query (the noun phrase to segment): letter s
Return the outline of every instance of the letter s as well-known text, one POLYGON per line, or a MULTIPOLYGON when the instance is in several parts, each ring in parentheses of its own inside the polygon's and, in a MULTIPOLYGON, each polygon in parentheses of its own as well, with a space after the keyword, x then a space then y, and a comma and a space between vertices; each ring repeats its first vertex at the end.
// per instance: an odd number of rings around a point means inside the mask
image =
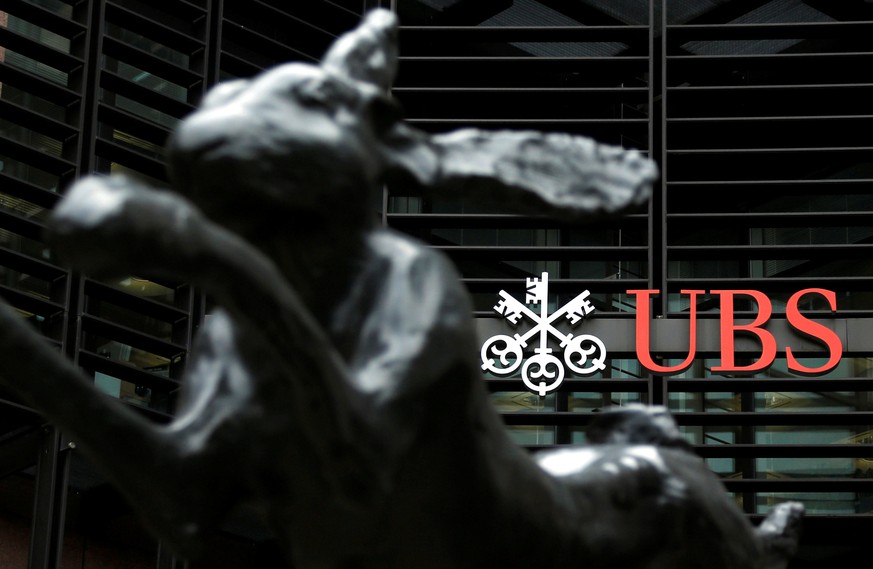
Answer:
POLYGON ((828 361, 820 367, 812 368, 801 365, 794 356, 790 347, 786 347, 786 356, 788 369, 797 373, 805 375, 814 375, 829 372, 839 364, 843 351, 843 346, 839 337, 834 331, 820 323, 812 321, 801 314, 798 307, 800 299, 807 294, 820 294, 826 299, 832 311, 836 311, 836 296, 834 292, 826 289, 811 288, 799 291, 793 294, 789 299, 786 306, 786 317, 790 325, 798 331, 822 342, 828 347, 830 354, 828 361))

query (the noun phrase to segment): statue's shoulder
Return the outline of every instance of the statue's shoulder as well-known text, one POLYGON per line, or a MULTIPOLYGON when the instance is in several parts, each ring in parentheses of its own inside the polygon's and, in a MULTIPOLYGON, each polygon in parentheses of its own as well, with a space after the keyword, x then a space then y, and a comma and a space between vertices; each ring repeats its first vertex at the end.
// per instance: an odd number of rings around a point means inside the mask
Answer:
POLYGON ((198 330, 198 346, 200 351, 213 351, 218 354, 236 351, 236 347, 238 332, 234 320, 226 310, 216 306, 206 314, 198 330))
POLYGON ((403 323, 416 328, 421 327, 426 320, 430 327, 457 326, 461 320, 466 327, 472 313, 469 296, 452 262, 441 252, 414 238, 386 229, 375 231, 370 240, 370 246, 376 270, 371 272, 371 276, 377 283, 378 311, 394 320, 393 314, 403 311, 403 323))
POLYGON ((414 280, 414 284, 421 284, 418 280, 427 277, 433 282, 441 282, 448 285, 453 284, 460 288, 460 275, 449 259, 441 252, 413 237, 388 229, 374 231, 370 239, 370 247, 375 257, 379 259, 380 264, 384 264, 386 278, 397 279, 404 276, 414 280))

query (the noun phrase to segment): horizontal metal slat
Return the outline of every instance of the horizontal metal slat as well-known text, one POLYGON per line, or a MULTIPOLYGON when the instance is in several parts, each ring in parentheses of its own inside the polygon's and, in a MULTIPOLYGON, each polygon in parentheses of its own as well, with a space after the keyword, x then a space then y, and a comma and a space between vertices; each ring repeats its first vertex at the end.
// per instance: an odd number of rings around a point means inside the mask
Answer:
POLYGON ((482 257, 492 259, 533 260, 564 259, 607 260, 629 259, 646 260, 648 253, 648 247, 622 246, 618 247, 600 246, 589 247, 579 246, 470 246, 462 245, 454 246, 432 245, 431 248, 444 253, 453 258, 461 258, 465 259, 482 257))
POLYGON ((103 39, 103 51, 105 55, 134 66, 153 75, 164 79, 187 89, 192 89, 203 81, 202 75, 187 68, 176 65, 136 47, 127 44, 106 35, 103 39))
POLYGON ((867 154, 873 152, 873 146, 862 146, 834 147, 790 147, 768 148, 755 147, 735 148, 672 148, 667 150, 668 155, 712 155, 735 154, 743 155, 758 154, 772 155, 773 154, 791 154, 828 153, 832 154, 843 153, 867 154))
POLYGON ((648 89, 644 87, 524 87, 515 88, 511 87, 443 87, 435 86, 413 87, 400 87, 391 88, 393 93, 401 95, 419 94, 417 95, 432 94, 444 95, 459 94, 465 101, 468 96, 479 94, 491 95, 500 94, 530 94, 539 96, 557 94, 571 95, 575 98, 585 96, 600 97, 612 100, 618 95, 629 95, 641 101, 647 101, 648 89))
POLYGON ((262 68, 262 67, 253 62, 247 60, 236 54, 223 50, 220 56, 220 65, 222 72, 226 73, 233 77, 246 78, 256 75, 262 68))
POLYGON ((873 445, 867 444, 747 444, 730 443, 732 444, 702 444, 694 445, 694 449, 697 454, 705 458, 864 458, 873 457, 873 445))
POLYGON ((666 55, 667 64, 674 63, 705 63, 710 64, 735 63, 753 63, 757 65, 766 65, 785 64, 789 62, 799 62, 803 63, 816 62, 830 63, 836 61, 841 61, 840 65, 849 65, 855 61, 867 61, 873 57, 873 52, 865 51, 861 52, 845 52, 823 53, 817 52, 748 54, 688 55, 666 55))
MULTIPOLYGON (((318 56, 306 53, 286 45, 235 22, 225 19, 222 29, 222 39, 231 42, 258 53, 264 63, 268 61, 278 64, 293 61, 318 62, 318 56)), ((229 51, 229 46, 224 46, 225 51, 229 51)))
MULTIPOLYGON (((248 0, 245 4, 247 8, 252 8, 259 16, 289 18, 302 23, 325 34, 333 35, 311 22, 305 21, 292 13, 262 0, 248 0)), ((230 4, 225 10, 234 5, 230 4)))
POLYGON ((679 192, 693 196, 698 193, 718 192, 722 195, 733 195, 744 192, 753 192, 757 195, 777 195, 784 193, 791 195, 815 195, 825 192, 836 192, 852 194, 866 194, 873 190, 873 179, 865 178, 845 179, 787 179, 713 180, 687 181, 667 181, 668 194, 679 192))
POLYGON ((727 490, 731 492, 873 492, 873 479, 853 478, 832 478, 796 479, 777 478, 773 479, 722 479, 727 490))
POLYGON ((520 87, 516 89, 505 87, 462 87, 455 88, 399 87, 392 90, 408 117, 414 119, 437 120, 470 118, 499 120, 511 122, 521 119, 539 119, 543 120, 580 119, 592 120, 645 119, 649 93, 646 89, 634 88, 577 87, 573 88, 549 87, 542 88, 520 87))
MULTIPOLYGON (((702 412, 673 412, 672 416, 679 426, 716 426, 720 427, 741 426, 862 426, 873 426, 873 412, 814 413, 800 412, 775 413, 771 412, 702 412)), ((500 414, 505 424, 514 426, 521 425, 586 426, 597 417, 597 413, 538 411, 540 412, 506 413, 500 414)))
POLYGON ((691 117, 717 114, 721 116, 760 116, 789 115, 798 117, 836 112, 847 115, 864 115, 870 113, 869 101, 873 98, 873 82, 867 83, 825 83, 821 84, 749 85, 694 86, 688 85, 669 87, 666 91, 666 110, 668 117, 691 117))
POLYGON ((104 103, 98 103, 98 120, 108 126, 118 129, 159 146, 163 146, 166 142, 171 133, 170 129, 144 118, 104 103))
POLYGON ((228 20, 249 22, 248 28, 265 27, 273 27, 280 26, 281 34, 295 37, 296 45, 304 45, 319 52, 311 55, 316 56, 325 50, 338 35, 317 24, 309 13, 304 17, 295 14, 293 10, 289 10, 292 6, 285 6, 281 8, 259 0, 250 0, 244 4, 244 11, 240 13, 234 11, 235 4, 230 3, 225 5, 223 15, 228 20))
POLYGON ((0 99, 0 114, 5 120, 17 124, 61 142, 65 142, 78 135, 78 130, 69 124, 55 120, 41 113, 36 112, 4 99, 0 99))
POLYGON ((739 83, 780 84, 808 83, 812 80, 821 84, 844 83, 873 83, 873 52, 838 53, 790 53, 747 55, 679 55, 666 57, 666 78, 668 87, 689 83, 695 85, 730 85, 739 83))
POLYGON ((848 121, 858 121, 862 123, 867 120, 873 119, 873 115, 856 115, 806 115, 784 116, 710 116, 667 118, 667 125, 702 124, 708 125, 717 124, 732 124, 736 123, 745 124, 752 124, 764 122, 769 123, 777 123, 794 122, 803 124, 827 121, 843 122, 848 121))
POLYGON ((844 412, 758 412, 673 412, 672 416, 680 426, 846 426, 850 425, 873 426, 873 412, 860 411, 844 412))
POLYGON ((695 148, 728 149, 747 143, 760 147, 784 148, 813 147, 855 148, 873 145, 873 115, 798 116, 706 117, 667 118, 667 148, 683 148, 693 144, 695 148))
MULTIPOLYGON (((200 36, 203 32, 203 22, 206 17, 206 9, 186 0, 173 0, 173 3, 139 3, 133 5, 140 18, 147 19, 155 23, 161 23, 165 26, 172 28, 183 34, 194 37, 200 36)), ((107 9, 125 9, 124 4, 128 3, 123 0, 106 0, 107 9)))
POLYGON ((695 246, 667 246, 668 260, 718 259, 722 260, 735 259, 739 260, 750 259, 762 259, 766 260, 777 259, 817 259, 824 258, 828 260, 845 259, 869 259, 873 254, 873 244, 813 244, 809 245, 717 245, 695 246))
POLYGON ((353 28, 361 19, 361 13, 362 5, 358 2, 345 2, 356 6, 357 12, 339 3, 328 0, 297 2, 291 3, 284 0, 259 0, 259 3, 273 7, 283 12, 316 25, 322 29, 336 35, 353 28))
POLYGON ((525 128, 534 128, 538 126, 553 127, 547 130, 575 130, 587 127, 593 129, 599 127, 628 128, 632 126, 646 127, 649 123, 648 119, 630 118, 616 118, 604 119, 563 117, 559 118, 517 118, 513 117, 497 118, 425 118, 412 117, 405 119, 407 123, 416 125, 427 124, 452 126, 469 124, 470 125, 525 128))
MULTIPOLYGON (((727 278, 714 278, 667 278, 667 284, 670 292, 686 289, 710 290, 715 289, 732 289, 736 290, 751 289, 773 292, 794 292, 810 287, 810 277, 727 278)), ((870 290, 873 286, 873 277, 862 276, 856 277, 840 277, 816 276, 815 281, 816 287, 821 288, 844 291, 870 290)))
POLYGON ((620 84, 643 85, 642 80, 648 72, 649 61, 647 57, 627 56, 613 57, 472 57, 407 56, 401 57, 396 85, 400 87, 426 87, 437 84, 444 87, 487 87, 574 86, 606 87, 620 84))
POLYGON ((773 391, 829 392, 836 391, 873 391, 873 378, 841 378, 819 377, 787 378, 767 378, 745 377, 737 378, 721 377, 711 378, 665 378, 665 384, 667 392, 728 392, 751 393, 773 391))
POLYGON ((81 317, 83 330, 88 333, 93 333, 110 340, 115 340, 166 358, 171 361, 185 354, 186 347, 175 343, 167 342, 124 326, 84 313, 81 317))
POLYGON ((164 162, 136 151, 112 141, 107 140, 99 136, 96 140, 95 151, 98 156, 123 165, 157 179, 164 180, 168 177, 164 162))
MULTIPOLYGON (((558 390, 562 392, 634 392, 646 393, 650 386, 650 381, 646 379, 623 378, 617 379, 603 378, 591 379, 565 378, 558 390)), ((491 377, 482 379, 490 392, 508 391, 513 392, 523 392, 528 390, 520 377, 510 378, 496 378, 491 377)))
POLYGON ((747 213, 667 213, 667 219, 672 228, 705 227, 715 227, 719 225, 728 225, 735 227, 839 227, 869 225, 873 225, 873 211, 846 211, 826 212, 814 211, 790 212, 783 211, 770 213, 751 212, 747 213))
POLYGON ((399 31, 401 44, 423 37, 430 42, 450 41, 501 42, 620 42, 645 46, 649 38, 649 26, 488 26, 401 26, 399 31))
POLYGON ((0 82, 13 86, 23 91, 39 95, 37 96, 61 107, 69 107, 80 101, 81 97, 79 93, 41 77, 3 62, 0 62, 0 82))
POLYGON ((200 0, 193 2, 189 0, 174 0, 173 9, 166 12, 176 15, 181 15, 193 21, 198 21, 201 19, 206 17, 206 8, 203 7, 204 2, 200 0))
POLYGON ((166 114, 180 119, 190 113, 195 109, 194 105, 173 98, 125 79, 118 75, 103 69, 100 74, 100 87, 129 98, 140 103, 160 110, 166 114))
POLYGON ((873 146, 860 147, 752 148, 700 149, 686 148, 666 151, 668 168, 667 173, 668 182, 683 181, 690 182, 756 180, 767 179, 780 180, 789 176, 806 177, 848 177, 844 173, 853 169, 863 170, 868 164, 873 163, 873 146))
POLYGON ((128 293, 113 287, 90 279, 86 279, 84 289, 86 296, 101 301, 105 301, 171 324, 181 321, 190 317, 189 313, 185 310, 170 306, 164 303, 128 293))
POLYGON ((179 388, 179 381, 153 374, 129 364, 107 358, 86 350, 80 350, 78 354, 79 358, 79 365, 91 372, 99 372, 109 375, 118 379, 160 391, 171 391, 179 388))
MULTIPOLYGON (((873 517, 869 513, 863 514, 822 514, 806 513, 803 519, 803 540, 805 545, 825 545, 827 549, 846 545, 851 547, 858 545, 858 536, 869 535, 873 530, 873 517)), ((757 525, 763 518, 763 514, 748 516, 757 525)), ((856 558, 853 553, 850 557, 842 558, 847 560, 856 558)))
POLYGON ((63 72, 69 73, 83 67, 83 61, 79 58, 47 46, 10 30, 4 27, 0 27, 0 46, 18 53, 63 72))
POLYGON ((500 413, 500 417, 507 426, 547 425, 548 426, 586 426, 597 417, 597 413, 587 412, 564 412, 532 411, 531 412, 511 413, 500 413))
POLYGON ((153 422, 159 424, 168 424, 174 419, 174 415, 154 409, 149 408, 129 402, 124 401, 123 404, 136 413, 153 422))
POLYGON ((51 209, 60 200, 61 196, 56 192, 39 187, 4 173, 0 173, 0 192, 32 203, 46 209, 51 209))
POLYGON ((42 240, 45 225, 42 222, 27 218, 12 212, 0 209, 0 228, 10 231, 36 241, 42 240))
POLYGON ((112 2, 107 2, 105 12, 107 21, 134 32, 183 53, 191 55, 204 49, 203 39, 185 33, 161 22, 151 19, 112 2))
POLYGON ((0 247, 0 265, 11 269, 37 278, 46 281, 52 282, 67 276, 68 272, 67 270, 23 254, 19 252, 0 247))
POLYGON ((535 67, 558 67, 568 64, 580 65, 589 64, 604 64, 619 65, 624 64, 640 66, 649 63, 649 58, 637 56, 578 56, 556 57, 519 56, 400 56, 400 61, 409 65, 440 64, 463 66, 489 65, 510 66, 518 65, 526 68, 535 67))
MULTIPOLYGON (((420 213, 389 213, 385 214, 389 223, 393 226, 400 226, 411 229, 416 228, 461 228, 472 227, 476 228, 529 227, 550 227, 555 223, 550 220, 533 219, 528 216, 509 214, 420 213)), ((389 187, 390 194, 396 194, 400 190, 394 191, 389 187)), ((403 196, 392 195, 392 197, 407 197, 403 196)))
POLYGON ((666 91, 671 94, 691 94, 724 93, 733 96, 742 93, 760 93, 765 96, 775 93, 783 95, 793 91, 813 92, 831 90, 860 90, 864 91, 873 89, 873 84, 864 82, 856 83, 801 83, 788 85, 778 84, 746 84, 724 85, 683 85, 667 86, 666 91))
MULTIPOLYGON (((390 226, 421 234, 422 230, 434 228, 520 229, 578 229, 577 222, 508 214, 397 213, 387 213, 386 218, 390 226)), ((585 225, 586 230, 625 228, 643 226, 647 223, 647 216, 639 214, 594 221, 585 225)))
POLYGON ((64 313, 66 308, 63 305, 34 296, 29 294, 9 287, 5 285, 0 285, 0 297, 11 306, 49 319, 64 313))
MULTIPOLYGON (((569 292, 589 289, 604 293, 622 293, 630 289, 644 289, 648 287, 648 282, 644 279, 550 279, 549 284, 550 292, 569 292)), ((485 292, 502 288, 518 286, 520 281, 516 278, 461 278, 462 283, 472 292, 485 292)))
POLYGON ((873 22, 855 21, 829 21, 825 22, 746 23, 742 24, 670 25, 666 26, 666 36, 668 43, 674 45, 695 40, 710 41, 765 39, 797 39, 830 38, 840 39, 850 35, 868 36, 873 34, 873 22))
POLYGON ((87 30, 85 25, 57 14, 56 12, 22 0, 0 0, 0 10, 11 14, 49 31, 69 39, 73 39, 87 30))

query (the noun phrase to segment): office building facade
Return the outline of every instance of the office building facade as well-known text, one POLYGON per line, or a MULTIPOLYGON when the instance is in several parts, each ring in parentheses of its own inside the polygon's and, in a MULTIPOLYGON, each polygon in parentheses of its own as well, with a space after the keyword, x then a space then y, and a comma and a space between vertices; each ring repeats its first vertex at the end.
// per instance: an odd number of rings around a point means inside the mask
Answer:
MULTIPOLYGON (((212 85, 288 61, 316 62, 331 41, 379 4, 401 15, 401 64, 394 92, 411 124, 430 133, 468 126, 489 129, 531 129, 578 134, 647 153, 662 172, 648 205, 619 218, 570 223, 501 212, 457 197, 425 196, 414 188, 388 187, 377 212, 385 225, 410 234, 448 255, 458 267, 473 299, 483 338, 512 329, 494 309, 502 292, 523 299, 527 279, 549 274, 546 312, 556 312, 587 290, 593 312, 580 326, 605 341, 604 368, 588 375, 569 372, 560 386, 542 395, 525 387, 520 374, 482 374, 513 438, 532 449, 585 442, 585 426, 600 408, 631 403, 664 404, 743 510, 755 521, 781 501, 801 500, 808 510, 803 547, 795 566, 842 560, 863 547, 858 538, 873 527, 873 364, 867 336, 873 337, 873 6, 865 0, 623 0, 612 2, 589 0, 173 0, 159 4, 136 0, 2 0, 0 15, 0 295, 104 391, 159 423, 170 420, 192 339, 210 304, 200 290, 184 283, 157 281, 134 275, 105 282, 65 269, 41 238, 46 216, 72 181, 89 173, 126 173, 158 186, 166 185, 162 147, 173 129, 212 85), (687 329, 693 307, 700 331, 722 331, 727 293, 732 290, 734 324, 754 321, 767 303, 776 351, 769 366, 746 373, 763 355, 759 336, 736 341, 733 370, 726 370, 724 345, 702 336, 689 364, 671 373, 688 355, 688 338, 666 332, 687 329), (789 357, 792 298, 805 319, 835 331, 841 346, 839 357, 815 336, 789 357), (628 291, 659 291, 645 297, 652 335, 650 371, 640 360, 636 322, 641 294, 628 291)), ((0 564, 4 567, 153 567, 183 567, 140 528, 115 493, 76 453, 75 444, 8 394, 0 393, 0 564)), ((243 516, 215 538, 213 566, 270 566, 277 557, 269 536, 243 516)))

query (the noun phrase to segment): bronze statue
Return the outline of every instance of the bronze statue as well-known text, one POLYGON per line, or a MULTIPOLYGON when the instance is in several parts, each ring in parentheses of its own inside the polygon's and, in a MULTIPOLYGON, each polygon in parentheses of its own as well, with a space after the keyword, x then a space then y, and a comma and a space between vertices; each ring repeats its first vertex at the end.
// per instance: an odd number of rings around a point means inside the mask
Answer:
POLYGON ((174 193, 156 190, 124 178, 89 177, 75 184, 52 214, 50 242, 72 266, 96 276, 132 273, 185 280, 203 287, 222 307, 203 326, 185 377, 185 394, 174 422, 157 427, 104 396, 9 310, 0 310, 0 348, 5 352, 0 381, 70 434, 95 465, 116 485, 157 536, 181 555, 196 556, 204 537, 239 502, 256 503, 295 568, 450 568, 473 567, 777 568, 795 548, 800 505, 784 504, 755 529, 722 490, 720 482, 689 449, 663 409, 634 408, 604 413, 591 428, 592 445, 529 455, 511 442, 482 385, 469 299, 450 263, 425 245, 374 224, 369 204, 384 182, 415 183, 430 191, 475 195, 518 211, 583 218, 620 211, 645 200, 657 169, 640 155, 568 135, 467 130, 431 137, 404 124, 389 91, 396 63, 396 22, 391 12, 375 11, 331 47, 320 66, 293 63, 215 88, 176 132, 167 150, 174 193))

